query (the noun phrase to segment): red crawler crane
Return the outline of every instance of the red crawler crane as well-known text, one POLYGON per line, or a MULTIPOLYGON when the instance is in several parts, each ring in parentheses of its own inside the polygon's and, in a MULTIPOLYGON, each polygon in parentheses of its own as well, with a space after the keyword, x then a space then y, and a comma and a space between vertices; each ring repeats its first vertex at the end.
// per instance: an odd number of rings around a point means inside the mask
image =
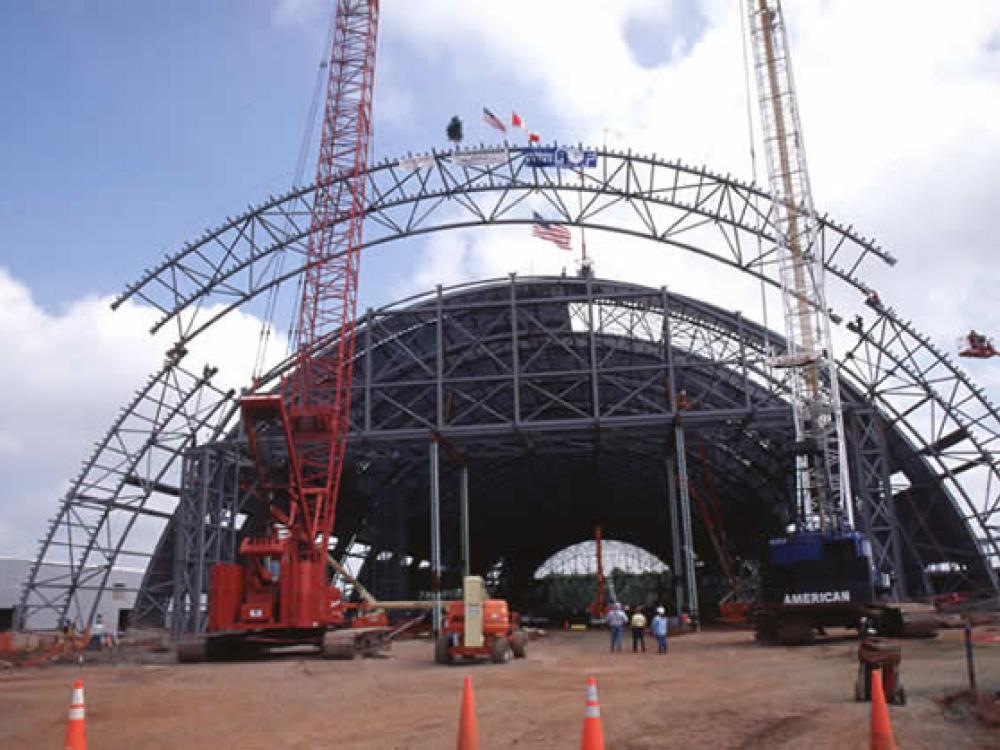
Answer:
POLYGON ((293 643, 312 643, 332 652, 343 646, 343 639, 330 639, 331 629, 344 624, 344 608, 338 588, 332 586, 327 571, 328 542, 333 529, 347 436, 355 336, 355 317, 371 120, 379 6, 379 0, 338 0, 328 77, 327 92, 296 341, 296 368, 277 393, 244 396, 240 403, 243 423, 259 479, 258 497, 267 513, 258 532, 240 544, 241 562, 215 565, 210 576, 208 639, 192 649, 191 658, 209 656, 216 646, 237 646, 244 650, 293 643))

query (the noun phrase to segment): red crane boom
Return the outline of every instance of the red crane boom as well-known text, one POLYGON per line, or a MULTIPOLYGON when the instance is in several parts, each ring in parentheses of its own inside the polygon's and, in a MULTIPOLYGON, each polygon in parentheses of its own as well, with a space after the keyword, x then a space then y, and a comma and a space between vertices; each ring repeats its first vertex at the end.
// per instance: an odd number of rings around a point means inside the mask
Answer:
POLYGON ((213 567, 209 603, 209 631, 232 633, 266 631, 268 639, 313 640, 330 626, 344 621, 340 592, 330 584, 326 565, 329 538, 333 530, 349 422, 358 279, 365 201, 367 160, 372 126, 372 102, 380 0, 338 0, 328 72, 327 92, 296 338, 296 368, 277 393, 244 396, 240 403, 243 423, 259 477, 258 496, 266 512, 266 526, 258 536, 245 538, 240 546, 241 564, 221 564, 213 567))

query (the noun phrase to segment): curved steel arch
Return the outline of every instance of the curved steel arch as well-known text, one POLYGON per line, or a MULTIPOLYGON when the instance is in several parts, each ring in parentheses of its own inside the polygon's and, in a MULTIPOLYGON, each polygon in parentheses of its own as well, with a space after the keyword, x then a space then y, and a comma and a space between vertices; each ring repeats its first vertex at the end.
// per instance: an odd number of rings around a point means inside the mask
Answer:
MULTIPOLYGON (((424 165, 410 171, 395 159, 369 169, 368 246, 443 229, 529 222, 532 207, 541 202, 564 223, 643 237, 695 252, 775 284, 770 200, 759 188, 694 167, 621 152, 600 152, 597 172, 585 172, 582 187, 576 170, 528 167, 524 149, 510 148, 499 162, 482 168, 459 163, 468 154, 445 152, 427 155, 424 165), (716 248, 686 240, 707 230, 721 240, 716 248), (581 211, 574 210, 568 197, 583 190, 586 200, 581 211), (766 249, 757 251, 757 237, 766 249)), ((1000 414, 981 389, 890 307, 879 307, 874 322, 860 331, 841 368, 903 428, 938 468, 938 477, 962 504, 964 519, 973 526, 989 561, 1000 560, 996 520, 1000 503, 1000 470, 993 454, 1000 439, 1000 414)), ((211 231, 149 271, 116 300, 115 307, 130 298, 152 306, 162 313, 154 331, 169 322, 176 326, 181 346, 227 313, 302 272, 300 263, 285 271, 285 258, 302 259, 313 188, 302 188, 268 201, 211 231)), ((830 276, 865 297, 870 290, 859 274, 875 260, 893 264, 891 256, 852 230, 823 218, 818 243, 830 276)), ((42 590, 41 565, 52 560, 54 527, 72 528, 71 512, 80 495, 76 488, 68 494, 49 530, 22 596, 22 610, 31 614, 35 608, 67 611, 81 580, 74 573, 71 593, 60 591, 53 606, 42 590)), ((78 534, 95 536, 105 525, 79 524, 78 534)), ((82 473, 99 469, 101 455, 94 454, 82 473)), ((89 552, 72 562, 77 570, 85 570, 89 552)))
MULTIPOLYGON (((443 229, 529 223, 538 204, 562 223, 651 239, 701 255, 776 285, 771 200, 760 188, 705 169, 626 152, 597 150, 598 169, 580 170, 530 167, 530 149, 503 146, 471 151, 471 155, 494 154, 498 162, 487 166, 469 166, 470 151, 436 152, 414 159, 387 160, 369 169, 366 247, 443 229), (717 248, 686 241, 687 236, 708 229, 718 241, 717 248), (587 197, 580 210, 574 198, 581 191, 587 197)), ((890 307, 879 306, 873 322, 861 333, 847 360, 863 387, 878 398, 907 401, 895 411, 918 443, 926 444, 942 478, 965 507, 994 566, 1000 565, 1000 467, 994 455, 1000 446, 1000 411, 954 362, 890 307)), ((278 271, 285 253, 302 258, 312 188, 302 188, 263 203, 186 245, 125 290, 114 305, 135 298, 158 309, 162 315, 153 330, 174 322, 181 342, 188 341, 229 311, 301 272, 301 267, 278 271), (206 305, 222 304, 206 317, 206 305)), ((823 216, 819 223, 818 243, 829 277, 857 293, 859 310, 871 314, 861 303, 872 291, 860 275, 875 261, 895 265, 895 259, 871 240, 823 216)))

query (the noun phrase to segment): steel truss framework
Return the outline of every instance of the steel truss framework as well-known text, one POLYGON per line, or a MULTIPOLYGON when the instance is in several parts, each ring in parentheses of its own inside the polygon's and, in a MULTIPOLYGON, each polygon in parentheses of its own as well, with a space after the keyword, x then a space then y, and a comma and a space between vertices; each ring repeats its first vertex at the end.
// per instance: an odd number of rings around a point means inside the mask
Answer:
MULTIPOLYGON (((760 188, 695 167, 624 152, 598 152, 598 168, 584 171, 529 166, 526 148, 478 149, 473 162, 488 152, 487 166, 472 166, 468 153, 445 152, 384 162, 369 169, 366 247, 441 230, 530 223, 535 209, 562 223, 648 239, 709 258, 775 285, 777 281, 770 199, 760 188)), ((947 555, 921 558, 946 562, 968 552, 966 542, 938 529, 937 521, 956 514, 974 539, 991 587, 997 588, 991 565, 1000 559, 997 528, 1000 476, 995 454, 1000 436, 1000 412, 962 370, 890 306, 877 305, 873 312, 861 304, 871 291, 862 276, 871 266, 895 261, 872 241, 823 216, 816 241, 830 282, 853 293, 866 322, 847 326, 854 338, 839 367, 843 377, 865 401, 877 406, 886 433, 903 435, 918 455, 899 462, 925 466, 925 481, 941 492, 942 503, 919 508, 923 521, 914 522, 912 546, 930 545, 947 555)), ((21 609, 26 625, 41 612, 63 616, 80 609, 76 594, 86 586, 102 589, 106 575, 94 582, 85 571, 121 563, 128 552, 147 556, 142 543, 126 545, 142 521, 163 522, 176 506, 177 489, 162 482, 198 432, 208 430, 216 419, 224 420, 232 395, 218 393, 207 379, 190 377, 173 355, 142 396, 126 406, 65 497, 42 542, 37 564, 24 589, 21 609), (97 519, 80 521, 77 515, 93 512, 90 486, 100 483, 108 465, 116 467, 115 481, 103 488, 97 519), (56 581, 38 579, 41 562, 71 562, 70 574, 56 581), (172 380, 186 383, 188 388, 165 389, 157 399, 155 384, 172 380), (135 446, 115 447, 127 422, 137 423, 126 429, 135 446), (191 427, 173 440, 176 421, 191 427), (187 415, 195 402, 203 412, 187 415)), ((153 330, 169 324, 177 329, 176 353, 225 314, 302 274, 313 187, 272 198, 189 243, 127 288, 114 305, 130 299, 155 307, 162 315, 153 330)), ((916 509, 927 488, 912 484, 894 489, 896 500, 916 509)), ((549 408, 556 421, 590 419, 568 403, 549 408)), ((490 409, 470 403, 451 406, 482 416, 490 409)), ((638 403, 644 394, 641 387, 627 399, 638 403)), ((631 418, 617 412, 606 416, 627 423, 631 418)))
MULTIPOLYGON (((759 560, 762 542, 788 521, 791 431, 788 371, 768 369, 770 351, 784 351, 781 339, 736 314, 666 291, 595 279, 562 277, 484 282, 436 292, 402 305, 369 312, 359 333, 358 380, 353 390, 350 459, 356 481, 340 503, 351 519, 338 525, 338 538, 364 542, 359 563, 367 585, 381 593, 391 573, 407 582, 389 587, 410 596, 430 586, 419 565, 437 554, 427 545, 429 477, 426 467, 427 445, 436 440, 466 467, 472 480, 473 565, 517 592, 547 556, 591 533, 593 522, 668 559, 664 463, 685 441, 692 493, 702 494, 710 484, 728 518, 737 555, 759 560), (671 395, 683 390, 688 406, 678 410, 671 395), (576 481, 569 503, 558 494, 576 481), (386 517, 404 525, 401 533, 386 517)), ((950 563, 964 570, 965 584, 989 589, 990 579, 969 530, 918 453, 854 388, 844 389, 849 418, 859 431, 855 439, 859 516, 872 536, 879 570, 896 579, 900 593, 926 594, 934 589, 925 572, 931 564, 950 563), (899 517, 887 478, 898 471, 923 492, 899 517), (952 508, 933 522, 937 537, 922 533, 924 507, 952 508)), ((174 543, 164 550, 187 550, 187 558, 156 561, 160 575, 147 578, 146 591, 168 591, 170 570, 196 571, 195 576, 173 577, 173 603, 162 598, 146 609, 162 612, 202 598, 207 565, 219 558, 174 543)), ((203 519, 206 500, 215 491, 206 462, 211 445, 190 450, 181 501, 199 510, 176 514, 176 539, 200 538, 202 523, 184 527, 185 518, 203 519)), ((457 558, 445 564, 445 588, 456 586, 457 558)), ((228 506, 252 507, 245 493, 229 493, 228 506)), ((455 518, 453 497, 445 499, 444 518, 455 518)), ((705 538, 694 544, 712 566, 705 538)), ((231 456, 235 432, 219 444, 231 456)), ((196 615, 186 611, 180 622, 192 622, 196 615)))

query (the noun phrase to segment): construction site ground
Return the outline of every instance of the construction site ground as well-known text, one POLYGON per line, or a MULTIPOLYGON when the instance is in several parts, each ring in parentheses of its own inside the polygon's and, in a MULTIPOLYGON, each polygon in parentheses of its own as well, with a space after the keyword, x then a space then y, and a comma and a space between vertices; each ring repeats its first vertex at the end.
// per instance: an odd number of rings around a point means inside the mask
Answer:
MULTIPOLYGON (((79 676, 85 681, 88 745, 91 750, 238 748, 244 750, 286 748, 416 749, 439 750, 455 745, 462 680, 472 675, 482 748, 578 748, 588 674, 597 676, 604 730, 609 750, 660 748, 777 748, 844 749, 868 747, 869 705, 854 702, 857 640, 845 637, 810 647, 759 647, 748 631, 719 630, 673 637, 668 656, 657 656, 655 646, 645 654, 609 654, 606 632, 554 633, 530 644, 528 658, 505 665, 479 664, 435 665, 430 641, 396 642, 389 657, 341 662, 290 654, 255 662, 176 665, 153 654, 120 658, 116 662, 18 669, 0 673, 0 749, 60 747, 73 680, 79 676)), ((889 707, 898 747, 958 750, 1000 747, 1000 732, 943 699, 968 685, 961 631, 945 631, 935 640, 904 640, 902 674, 909 704, 889 707)), ((1000 688, 1000 645, 978 645, 975 656, 981 690, 995 694, 1000 688)))

